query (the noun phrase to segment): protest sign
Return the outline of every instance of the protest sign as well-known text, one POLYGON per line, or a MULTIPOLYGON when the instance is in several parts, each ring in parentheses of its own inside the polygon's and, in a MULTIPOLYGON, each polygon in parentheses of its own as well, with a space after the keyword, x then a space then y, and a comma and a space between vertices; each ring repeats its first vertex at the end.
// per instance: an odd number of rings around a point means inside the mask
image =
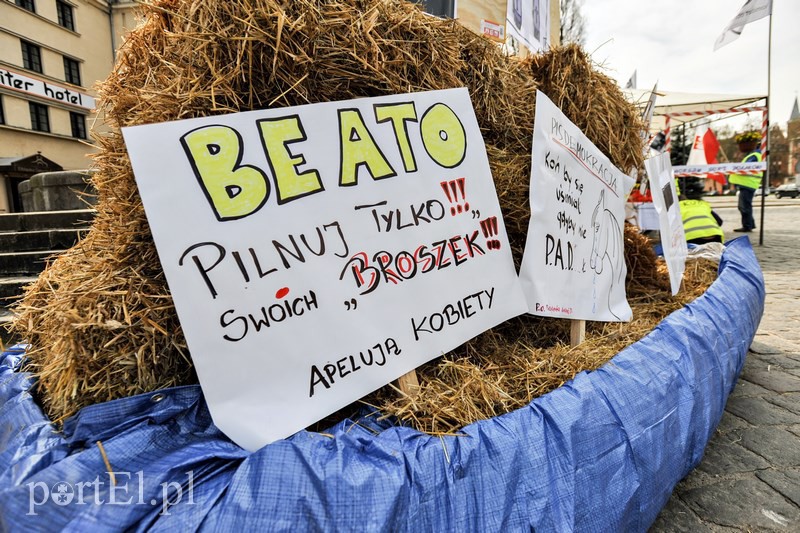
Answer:
POLYGON ((237 443, 250 450, 284 438, 499 323, 526 311, 477 121, 466 88, 257 111, 124 128, 123 133, 153 236, 203 390, 216 424, 237 443))
POLYGON ((645 160, 645 168, 652 185, 652 193, 653 203, 658 214, 662 249, 669 273, 672 295, 678 294, 685 267, 685 263, 687 255, 687 247, 679 201, 672 169, 669 152, 645 160))
POLYGON ((623 250, 624 201, 635 181, 612 165, 608 158, 541 92, 537 92, 533 142, 530 196, 531 216, 520 275, 530 312, 535 315, 597 321, 627 321, 632 317, 625 295, 626 268, 623 250))
POLYGON ((532 53, 545 52, 550 46, 550 0, 509 0, 507 4, 506 25, 508 35, 518 41, 532 53))

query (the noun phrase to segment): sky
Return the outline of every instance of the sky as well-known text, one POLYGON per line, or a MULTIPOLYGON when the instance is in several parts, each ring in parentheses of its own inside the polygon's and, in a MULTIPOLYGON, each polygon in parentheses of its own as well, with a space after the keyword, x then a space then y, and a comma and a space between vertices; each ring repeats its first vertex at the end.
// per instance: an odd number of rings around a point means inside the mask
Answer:
MULTIPOLYGON (((601 70, 624 86, 633 73, 637 71, 637 89, 651 89, 657 80, 659 89, 670 91, 734 94, 768 94, 768 49, 770 18, 766 17, 747 25, 738 39, 714 52, 713 47, 716 40, 744 4, 746 0, 671 0, 664 2, 644 2, 640 0, 582 0, 581 10, 586 22, 585 49, 600 66, 601 70)), ((770 123, 785 127, 800 86, 800 0, 773 0, 770 105, 770 123)))

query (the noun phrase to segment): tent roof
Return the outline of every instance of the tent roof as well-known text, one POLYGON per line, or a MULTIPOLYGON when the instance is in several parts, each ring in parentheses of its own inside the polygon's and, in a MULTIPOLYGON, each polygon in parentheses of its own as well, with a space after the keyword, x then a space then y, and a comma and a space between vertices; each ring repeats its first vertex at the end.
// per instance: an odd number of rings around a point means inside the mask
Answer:
MULTIPOLYGON (((735 108, 752 104, 765 99, 767 95, 755 94, 724 94, 702 93, 691 93, 668 91, 657 89, 657 97, 650 131, 661 131, 664 127, 664 118, 668 113, 719 110, 735 108)), ((623 94, 632 102, 638 105, 644 106, 650 98, 650 90, 634 89, 623 89, 623 94)), ((700 116, 686 116, 682 117, 671 117, 672 126, 701 118, 700 116)), ((762 101, 759 105, 763 105, 762 101)))

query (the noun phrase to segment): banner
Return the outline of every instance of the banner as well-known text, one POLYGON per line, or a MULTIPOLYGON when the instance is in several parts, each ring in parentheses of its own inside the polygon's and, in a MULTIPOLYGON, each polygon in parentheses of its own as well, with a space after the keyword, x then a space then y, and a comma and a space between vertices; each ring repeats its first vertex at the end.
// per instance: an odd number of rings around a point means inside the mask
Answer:
POLYGON ((288 436, 498 324, 527 310, 516 274, 484 145, 466 88, 239 113, 122 129, 158 252, 203 390, 216 424, 238 444, 250 451, 288 436))
POLYGON ((685 263, 687 255, 687 247, 679 201, 672 170, 669 153, 663 153, 645 160, 645 168, 652 185, 653 204, 658 214, 661 242, 664 256, 668 269, 672 294, 676 295, 679 290, 685 268, 685 263))
POLYGON ((0 67, 0 86, 12 90, 88 110, 93 110, 95 106, 95 99, 90 95, 49 82, 20 73, 4 67, 0 67))
POLYGON ((530 312, 534 315, 598 321, 628 321, 632 314, 625 295, 626 268, 623 250, 623 225, 625 217, 624 200, 635 182, 617 169, 601 151, 541 92, 537 92, 533 142, 530 196, 531 216, 520 276, 530 312))
POLYGON ((550 0, 509 0, 507 4, 506 25, 508 35, 518 41, 531 52, 535 53, 547 50, 550 45, 550 0))

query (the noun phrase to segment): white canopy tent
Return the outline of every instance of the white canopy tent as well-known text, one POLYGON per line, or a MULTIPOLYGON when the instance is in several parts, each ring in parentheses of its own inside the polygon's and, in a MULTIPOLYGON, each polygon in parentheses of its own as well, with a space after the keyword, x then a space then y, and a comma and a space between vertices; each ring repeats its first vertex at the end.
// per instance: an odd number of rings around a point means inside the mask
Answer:
MULTIPOLYGON (((757 111, 762 112, 762 153, 767 154, 768 125, 767 94, 737 94, 689 93, 666 91, 657 89, 653 115, 650 125, 650 133, 654 134, 664 130, 669 147, 670 128, 682 124, 715 114, 757 111)), ((648 103, 652 91, 639 89, 622 89, 627 99, 643 109, 648 103)), ((759 233, 759 244, 763 244, 764 207, 765 195, 761 195, 761 221, 759 233)), ((769 171, 767 166, 764 179, 768 182, 769 171)))
MULTIPOLYGON (((703 93, 690 93, 658 90, 650 129, 651 133, 656 133, 665 129, 667 115, 669 115, 673 126, 695 120, 714 111, 725 111, 744 107, 766 99, 766 95, 760 94, 725 94, 703 93), (680 113, 693 113, 690 115, 675 115, 680 113)), ((644 107, 650 98, 651 90, 635 89, 623 89, 623 93, 628 100, 639 106, 644 107)))

